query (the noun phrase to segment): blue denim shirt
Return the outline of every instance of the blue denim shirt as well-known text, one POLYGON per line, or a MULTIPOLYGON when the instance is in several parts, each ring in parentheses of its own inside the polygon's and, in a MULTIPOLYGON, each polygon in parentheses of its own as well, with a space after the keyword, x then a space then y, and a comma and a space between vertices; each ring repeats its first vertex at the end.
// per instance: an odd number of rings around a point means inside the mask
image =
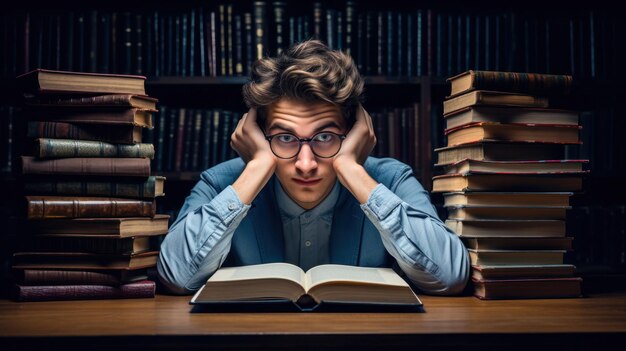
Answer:
MULTIPOLYGON (((328 245, 330 263, 372 267, 390 267, 395 262, 417 288, 427 294, 457 294, 463 290, 469 277, 470 267, 467 252, 460 239, 439 219, 427 193, 414 176, 410 167, 394 159, 369 157, 364 166, 369 175, 379 183, 371 193, 365 204, 360 204, 345 187, 339 185, 339 193, 334 207, 328 245)), ((200 180, 192 190, 162 244, 157 267, 160 279, 172 292, 183 294, 198 290, 220 266, 236 266, 286 261, 283 225, 276 197, 274 176, 249 205, 243 204, 231 185, 239 176, 246 164, 239 158, 222 163, 203 172, 200 180)))

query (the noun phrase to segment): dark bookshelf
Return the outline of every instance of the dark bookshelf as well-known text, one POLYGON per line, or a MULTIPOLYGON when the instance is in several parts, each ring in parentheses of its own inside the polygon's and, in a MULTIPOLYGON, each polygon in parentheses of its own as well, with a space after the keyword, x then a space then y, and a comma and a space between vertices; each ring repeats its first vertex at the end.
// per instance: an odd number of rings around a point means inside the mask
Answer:
MULTIPOLYGON (((434 148, 444 146, 442 104, 449 92, 446 78, 469 69, 516 71, 573 75, 576 86, 572 94, 563 104, 581 110, 583 146, 570 149, 571 158, 589 158, 591 171, 584 181, 584 190, 572 198, 573 211, 568 221, 568 235, 574 236, 581 254, 571 258, 586 273, 626 275, 626 250, 624 225, 618 226, 626 201, 622 183, 626 176, 626 144, 621 141, 625 124, 620 107, 626 88, 622 64, 626 59, 626 45, 622 44, 626 25, 608 1, 574 3, 527 1, 522 4, 498 1, 390 2, 354 0, 354 17, 348 22, 348 2, 320 1, 323 12, 320 36, 325 42, 330 37, 335 48, 350 50, 366 81, 366 109, 380 118, 417 106, 419 119, 419 156, 408 160, 422 184, 429 190, 433 172, 434 148), (347 23, 352 23, 352 41, 347 41, 347 23), (328 22, 333 29, 343 28, 340 41, 336 31, 328 31, 328 22), (618 251, 605 252, 612 259, 604 260, 600 254, 610 248, 618 251), (594 231, 592 238, 583 230, 594 231)), ((241 86, 247 82, 254 35, 254 22, 246 29, 246 14, 254 18, 254 0, 222 1, 201 6, 191 1, 173 2, 118 1, 90 4, 80 1, 63 0, 41 6, 32 1, 22 2, 0 16, 0 106, 15 106, 14 76, 36 67, 145 75, 147 93, 159 99, 160 113, 181 109, 205 112, 211 110, 227 111, 235 122, 246 109, 241 98, 241 86), (232 44, 225 38, 223 50, 215 41, 215 48, 211 47, 214 62, 209 63, 209 27, 212 22, 220 32, 220 6, 233 7, 231 20, 224 25, 232 24, 232 44), (232 72, 221 70, 222 58, 226 63, 233 59, 232 72), (127 25, 133 35, 127 38, 120 34, 127 25), (238 73, 234 63, 239 55, 243 70, 238 73), (246 43, 238 54, 237 42, 246 43), (125 50, 125 40, 129 40, 131 51, 125 50), (240 26, 241 39, 237 39, 237 22, 240 26), (26 26, 29 45, 24 45, 26 26), (90 61, 91 52, 99 59, 90 61), (200 18, 204 26, 200 36, 200 18)), ((189 161, 186 168, 179 171, 163 168, 153 173, 166 175, 166 197, 158 201, 161 209, 175 214, 204 168, 189 161)), ((283 43, 314 36, 314 4, 286 0, 283 43), (303 35, 306 24, 310 35, 303 35)), ((275 37, 274 1, 265 1, 266 40, 275 37)), ((15 158, 10 169, 0 171, 3 190, 10 189, 19 177, 15 158)), ((19 147, 19 108, 12 113, 14 144, 11 151, 15 156, 19 147)), ((274 55, 278 50, 278 41, 268 40, 264 53, 274 55)), ((0 132, 5 133, 9 117, 3 111, 0 132)), ((7 161, 6 138, 0 148, 1 160, 7 161)), ((431 198, 441 211, 442 197, 432 193, 431 198)), ((156 127, 150 138, 156 140, 160 115, 155 115, 156 127)), ((164 154, 173 153, 168 145, 162 146, 164 154)), ((219 144, 223 151, 226 146, 222 134, 219 144)), ((164 115, 162 121, 171 122, 171 115, 164 115)))

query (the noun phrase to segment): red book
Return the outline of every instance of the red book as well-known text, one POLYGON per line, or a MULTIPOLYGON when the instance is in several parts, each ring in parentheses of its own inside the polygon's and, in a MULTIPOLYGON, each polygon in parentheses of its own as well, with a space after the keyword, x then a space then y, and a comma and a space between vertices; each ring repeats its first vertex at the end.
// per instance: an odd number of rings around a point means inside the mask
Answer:
POLYGON ((125 284, 119 286, 97 285, 61 285, 35 286, 15 285, 14 296, 15 300, 24 302, 29 301, 79 300, 98 299, 115 299, 138 298, 154 298, 156 287, 155 282, 147 280, 125 284))

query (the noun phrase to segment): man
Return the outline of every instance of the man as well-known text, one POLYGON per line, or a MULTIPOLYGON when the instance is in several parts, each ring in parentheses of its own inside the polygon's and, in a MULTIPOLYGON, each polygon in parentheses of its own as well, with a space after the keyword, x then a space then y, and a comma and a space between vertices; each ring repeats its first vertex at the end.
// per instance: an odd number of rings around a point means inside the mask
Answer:
POLYGON ((469 275, 469 262, 463 243, 438 218, 426 192, 414 177, 410 167, 396 160, 368 157, 376 143, 371 117, 360 104, 363 90, 363 81, 350 57, 338 51, 332 51, 319 41, 311 40, 296 45, 276 58, 264 58, 254 64, 251 81, 243 87, 244 98, 250 109, 241 119, 231 137, 231 145, 241 157, 220 164, 203 172, 200 180, 186 200, 176 220, 162 243, 158 266, 159 278, 170 291, 182 294, 195 292, 220 266, 236 266, 275 262, 291 262, 306 270, 316 265, 328 263, 376 267, 397 265, 424 294, 455 294, 463 291, 469 275))

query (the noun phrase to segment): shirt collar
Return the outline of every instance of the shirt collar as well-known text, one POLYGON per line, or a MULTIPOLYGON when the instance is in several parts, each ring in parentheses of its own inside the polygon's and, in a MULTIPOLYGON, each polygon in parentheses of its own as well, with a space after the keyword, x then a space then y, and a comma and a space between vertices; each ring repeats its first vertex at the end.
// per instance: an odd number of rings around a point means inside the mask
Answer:
POLYGON ((306 212, 310 213, 311 217, 325 218, 331 215, 339 197, 340 191, 339 181, 336 182, 331 191, 324 200, 315 207, 309 210, 304 209, 289 197, 276 177, 275 178, 275 190, 277 202, 282 220, 286 221, 297 218, 306 212))

